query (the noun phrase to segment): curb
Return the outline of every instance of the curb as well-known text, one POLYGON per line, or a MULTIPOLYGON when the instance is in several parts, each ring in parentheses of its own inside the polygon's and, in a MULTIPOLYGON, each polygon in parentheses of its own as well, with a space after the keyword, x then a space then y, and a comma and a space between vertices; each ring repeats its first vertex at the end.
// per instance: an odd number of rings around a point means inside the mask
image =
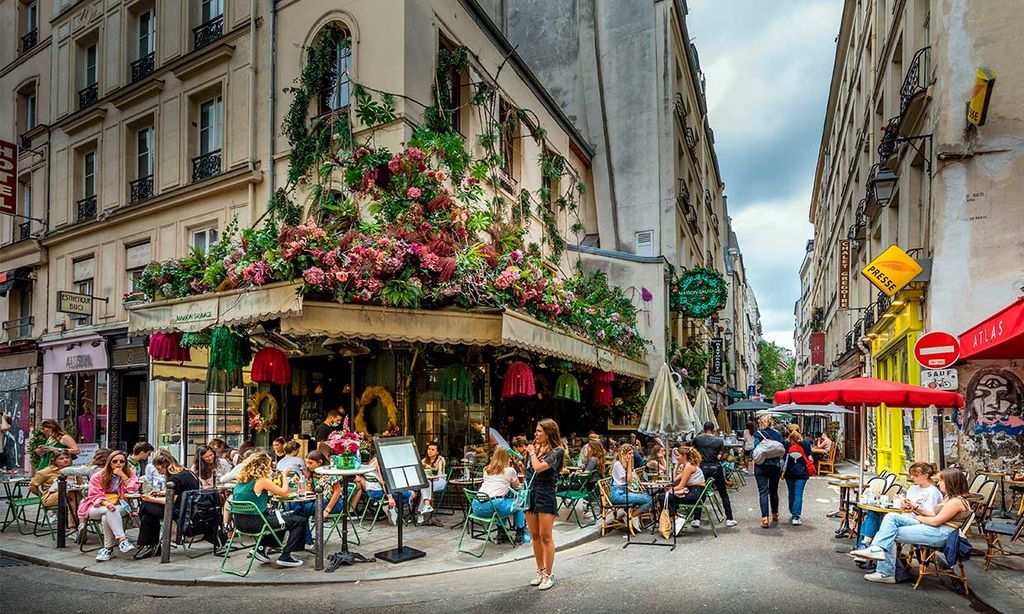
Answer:
MULTIPOLYGON (((479 569, 522 561, 532 557, 532 551, 520 546, 524 551, 510 558, 470 564, 456 569, 434 570, 426 570, 405 575, 376 578, 346 578, 340 575, 331 574, 338 579, 324 580, 309 579, 311 580, 289 578, 287 582, 275 582, 234 580, 235 576, 225 575, 224 581, 213 581, 206 579, 179 580, 159 577, 147 578, 117 575, 102 572, 79 565, 55 561, 36 555, 0 547, 0 555, 37 565, 88 576, 120 580, 126 582, 172 586, 208 586, 212 587, 243 586, 279 586, 286 583, 292 586, 301 585, 315 586, 336 584, 376 582, 441 574, 455 573, 468 570, 479 569)), ((595 525, 592 530, 556 547, 556 552, 561 552, 600 539, 600 532, 595 525)))

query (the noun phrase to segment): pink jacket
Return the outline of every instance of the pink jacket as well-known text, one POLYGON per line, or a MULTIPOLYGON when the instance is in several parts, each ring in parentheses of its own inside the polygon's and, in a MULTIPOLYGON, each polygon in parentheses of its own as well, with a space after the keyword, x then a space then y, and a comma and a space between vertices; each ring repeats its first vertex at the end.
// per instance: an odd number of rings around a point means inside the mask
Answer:
MULTIPOLYGON (((78 508, 77 513, 79 517, 83 519, 87 518, 90 510, 101 505, 107 493, 102 486, 102 471, 98 471, 89 478, 89 487, 87 496, 83 499, 78 508)), ((127 467, 129 480, 122 480, 117 490, 120 499, 123 501, 125 494, 137 491, 139 487, 139 482, 135 474, 127 467)))

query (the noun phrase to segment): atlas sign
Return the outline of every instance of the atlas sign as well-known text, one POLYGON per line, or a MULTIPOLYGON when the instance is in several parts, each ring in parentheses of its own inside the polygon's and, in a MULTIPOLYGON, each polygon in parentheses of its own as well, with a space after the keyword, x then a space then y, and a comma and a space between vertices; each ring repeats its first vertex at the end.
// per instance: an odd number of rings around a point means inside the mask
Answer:
POLYGON ((914 351, 915 357, 921 366, 927 369, 945 369, 954 364, 959 357, 961 349, 958 339, 951 334, 939 331, 934 331, 921 336, 915 344, 914 351))

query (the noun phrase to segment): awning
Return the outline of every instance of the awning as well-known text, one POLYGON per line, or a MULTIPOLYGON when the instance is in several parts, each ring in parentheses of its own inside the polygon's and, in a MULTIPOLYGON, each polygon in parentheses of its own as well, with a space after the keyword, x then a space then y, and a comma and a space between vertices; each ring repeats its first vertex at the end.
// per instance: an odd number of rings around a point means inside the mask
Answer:
MULTIPOLYGON (((156 380, 182 382, 200 382, 205 383, 207 379, 208 359, 209 353, 206 349, 190 348, 191 360, 182 362, 152 361, 151 379, 156 380)), ((243 369, 243 380, 245 384, 251 384, 251 364, 243 369)))
POLYGON ((649 370, 646 364, 596 346, 579 336, 556 330, 529 316, 512 311, 447 309, 439 310, 404 309, 307 301, 302 305, 302 314, 281 318, 281 334, 330 336, 369 340, 516 347, 637 378, 647 379, 649 370))
POLYGON ((129 306, 129 335, 144 335, 160 332, 180 331, 185 332, 197 332, 213 325, 237 325, 274 319, 302 313, 302 298, 298 293, 299 283, 285 282, 266 286, 163 301, 137 306, 129 306))
POLYGON ((11 290, 22 289, 31 289, 32 284, 30 276, 31 274, 31 267, 20 267, 16 269, 0 273, 0 297, 6 297, 11 290))
POLYGON ((960 335, 961 359, 966 360, 1001 359, 1024 359, 1024 296, 1020 296, 1011 304, 960 335))

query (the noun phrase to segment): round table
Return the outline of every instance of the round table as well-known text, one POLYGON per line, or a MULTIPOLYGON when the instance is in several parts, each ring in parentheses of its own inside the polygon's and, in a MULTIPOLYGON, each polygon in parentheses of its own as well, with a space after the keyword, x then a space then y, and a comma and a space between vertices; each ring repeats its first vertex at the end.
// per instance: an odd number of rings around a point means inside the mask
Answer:
MULTIPOLYGON (((371 562, 372 560, 360 554, 349 551, 347 535, 348 521, 348 487, 354 477, 374 472, 375 468, 370 465, 356 469, 338 469, 331 467, 319 467, 314 470, 317 475, 326 476, 341 477, 342 483, 341 491, 343 512, 342 517, 342 528, 341 532, 342 540, 341 550, 329 557, 330 565, 325 571, 333 572, 341 565, 351 565, 357 562, 371 562)), ((319 526, 317 533, 317 537, 322 539, 323 532, 322 530, 323 516, 319 514, 316 521, 319 526)), ((323 546, 322 542, 317 544, 317 552, 322 552, 323 546)))
POLYGON ((871 511, 884 514, 892 512, 901 513, 905 510, 901 508, 895 507, 883 506, 861 502, 857 502, 857 507, 862 510, 867 511, 871 511))

